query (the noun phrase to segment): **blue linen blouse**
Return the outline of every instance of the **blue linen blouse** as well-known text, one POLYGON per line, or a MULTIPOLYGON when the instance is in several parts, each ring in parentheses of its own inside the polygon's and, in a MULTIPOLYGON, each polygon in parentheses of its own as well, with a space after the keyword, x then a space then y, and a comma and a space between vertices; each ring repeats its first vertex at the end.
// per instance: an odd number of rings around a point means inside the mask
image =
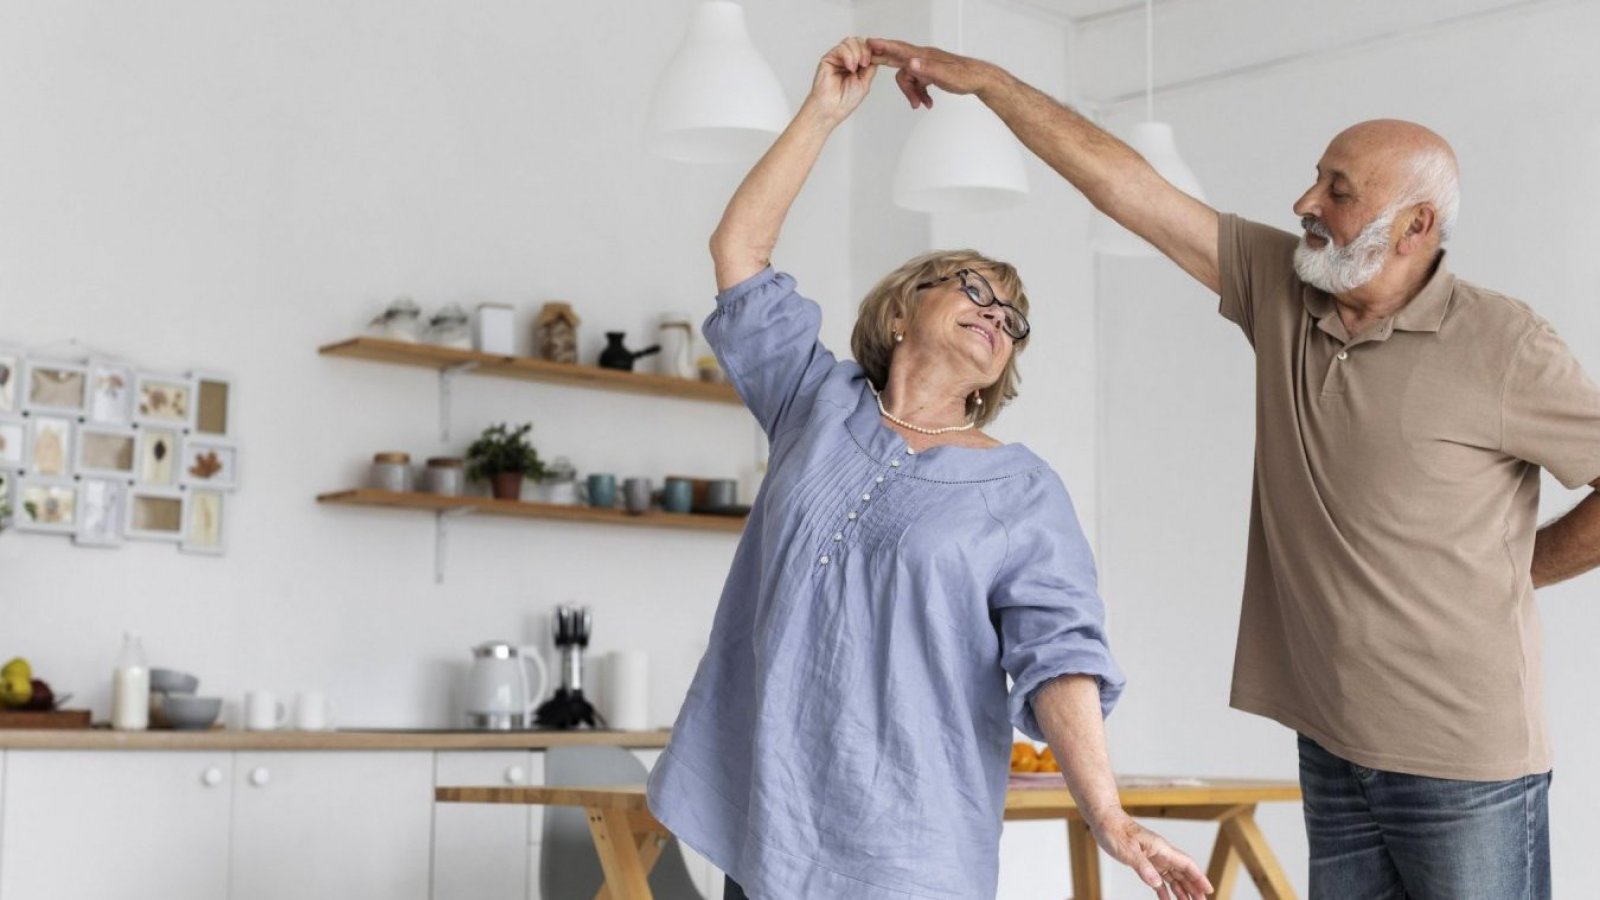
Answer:
POLYGON ((822 310, 796 292, 794 279, 769 268, 719 295, 703 330, 723 368, 770 440, 769 470, 734 557, 705 654, 648 787, 650 809, 672 832, 738 881, 754 900, 867 900, 994 897, 1012 725, 1042 740, 1030 702, 1035 691, 1053 677, 1080 672, 1098 677, 1102 712, 1108 714, 1125 682, 1108 650, 1092 557, 1062 481, 1042 460, 1018 443, 990 449, 943 446, 916 452, 884 424, 860 366, 838 361, 818 340, 822 310))

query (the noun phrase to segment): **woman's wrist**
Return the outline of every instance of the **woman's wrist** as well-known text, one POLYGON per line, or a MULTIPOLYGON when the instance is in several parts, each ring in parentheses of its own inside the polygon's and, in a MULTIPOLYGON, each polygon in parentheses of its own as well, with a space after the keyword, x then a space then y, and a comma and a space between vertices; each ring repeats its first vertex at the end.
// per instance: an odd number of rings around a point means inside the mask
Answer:
POLYGON ((1106 844, 1110 836, 1122 833, 1132 820, 1119 803, 1098 809, 1083 811, 1084 820, 1099 843, 1106 844))
POLYGON ((795 122, 801 122, 826 134, 830 133, 849 116, 848 112, 843 113, 828 109, 813 96, 808 96, 795 116, 795 122))

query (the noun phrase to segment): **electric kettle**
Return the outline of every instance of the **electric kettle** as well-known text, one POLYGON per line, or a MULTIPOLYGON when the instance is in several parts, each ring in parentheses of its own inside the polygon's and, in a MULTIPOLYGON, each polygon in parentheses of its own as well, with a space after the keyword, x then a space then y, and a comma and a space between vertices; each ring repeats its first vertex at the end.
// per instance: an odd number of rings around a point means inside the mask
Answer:
POLYGON ((491 641, 472 648, 473 662, 466 684, 464 703, 468 727, 480 730, 513 730, 531 727, 533 709, 543 695, 548 679, 546 668, 536 648, 520 648, 507 642, 491 641), (529 668, 536 674, 530 683, 529 668))

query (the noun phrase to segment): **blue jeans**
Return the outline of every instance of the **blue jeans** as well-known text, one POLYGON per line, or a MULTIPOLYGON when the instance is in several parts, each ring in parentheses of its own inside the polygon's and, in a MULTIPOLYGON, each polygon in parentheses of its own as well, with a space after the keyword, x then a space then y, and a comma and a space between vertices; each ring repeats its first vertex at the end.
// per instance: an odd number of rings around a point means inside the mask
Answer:
POLYGON ((1438 897, 1453 900, 1548 900, 1551 896, 1548 809, 1549 773, 1495 782, 1449 780, 1375 770, 1344 761, 1303 735, 1299 739, 1300 773, 1310 854, 1310 900, 1421 900, 1438 897))

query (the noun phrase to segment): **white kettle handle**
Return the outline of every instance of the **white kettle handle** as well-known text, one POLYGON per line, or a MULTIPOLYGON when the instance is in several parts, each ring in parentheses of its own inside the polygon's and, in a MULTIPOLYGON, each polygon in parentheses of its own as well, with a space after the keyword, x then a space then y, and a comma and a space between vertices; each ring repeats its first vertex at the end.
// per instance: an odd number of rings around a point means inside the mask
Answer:
POLYGON ((537 676, 537 686, 528 684, 526 680, 527 664, 522 667, 526 689, 525 696, 529 702, 525 712, 530 728, 532 724, 532 716, 540 704, 549 680, 548 671, 539 648, 529 646, 519 648, 519 655, 526 663, 530 663, 537 676))

